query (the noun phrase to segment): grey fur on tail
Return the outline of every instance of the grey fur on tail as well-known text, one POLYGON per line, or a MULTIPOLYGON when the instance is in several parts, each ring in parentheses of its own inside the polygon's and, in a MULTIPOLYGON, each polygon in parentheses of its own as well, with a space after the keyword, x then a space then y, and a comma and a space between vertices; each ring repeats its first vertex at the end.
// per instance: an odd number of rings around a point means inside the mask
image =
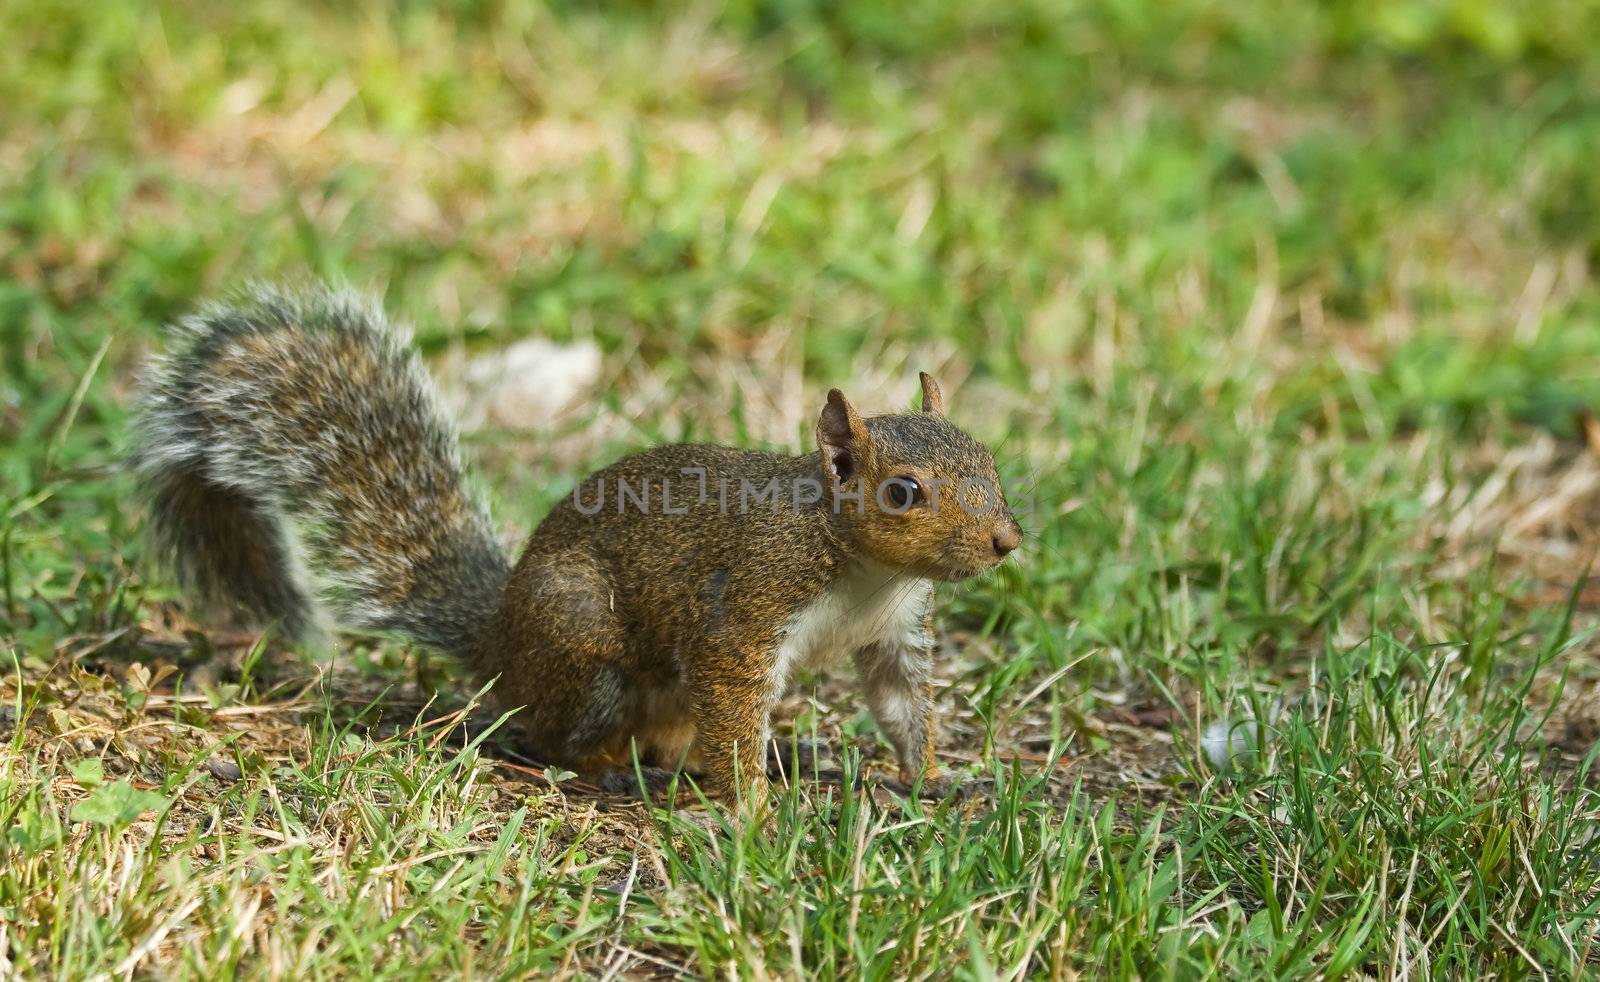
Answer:
POLYGON ((154 361, 144 381, 131 463, 151 510, 150 530, 154 544, 191 592, 253 620, 276 622, 293 635, 307 633, 326 610, 343 627, 399 633, 454 654, 466 654, 474 635, 496 610, 509 571, 485 507, 467 485, 454 431, 440 409, 434 386, 404 332, 352 294, 325 290, 295 292, 259 287, 185 319, 173 328, 169 354, 154 361))

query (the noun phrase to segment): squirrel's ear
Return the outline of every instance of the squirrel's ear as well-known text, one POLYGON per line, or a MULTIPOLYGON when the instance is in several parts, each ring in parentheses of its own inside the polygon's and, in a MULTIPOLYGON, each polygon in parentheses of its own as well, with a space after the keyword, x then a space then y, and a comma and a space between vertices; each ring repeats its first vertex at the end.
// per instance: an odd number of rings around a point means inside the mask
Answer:
POLYGON ((829 391, 827 403, 820 414, 816 427, 817 443, 821 452, 824 471, 840 485, 845 484, 860 471, 867 448, 867 431, 863 421, 838 388, 829 391))
POLYGON ((922 411, 927 414, 944 415, 944 403, 942 393, 938 384, 931 375, 923 371, 919 375, 922 391, 922 411))

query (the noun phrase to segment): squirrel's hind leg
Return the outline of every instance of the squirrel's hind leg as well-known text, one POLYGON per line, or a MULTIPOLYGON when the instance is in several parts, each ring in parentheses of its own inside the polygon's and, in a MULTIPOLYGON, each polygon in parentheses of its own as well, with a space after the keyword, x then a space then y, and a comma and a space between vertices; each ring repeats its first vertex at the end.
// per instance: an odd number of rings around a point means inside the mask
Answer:
POLYGON ((499 667, 498 699, 505 705, 522 707, 515 720, 536 755, 589 774, 620 765, 628 757, 629 733, 627 725, 630 680, 624 666, 625 631, 613 608, 609 583, 593 557, 582 549, 570 549, 543 555, 525 555, 510 582, 497 623, 482 643, 514 646, 478 655, 479 664, 499 667))

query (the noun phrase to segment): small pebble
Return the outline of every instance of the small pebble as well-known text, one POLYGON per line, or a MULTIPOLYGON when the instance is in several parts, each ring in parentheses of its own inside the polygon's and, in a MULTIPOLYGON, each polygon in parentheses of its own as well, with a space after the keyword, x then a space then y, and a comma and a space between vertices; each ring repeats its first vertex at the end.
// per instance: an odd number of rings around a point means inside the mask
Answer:
POLYGON ((232 761, 220 758, 214 758, 207 761, 204 766, 208 772, 217 779, 230 782, 239 780, 242 776, 242 772, 238 765, 232 761))

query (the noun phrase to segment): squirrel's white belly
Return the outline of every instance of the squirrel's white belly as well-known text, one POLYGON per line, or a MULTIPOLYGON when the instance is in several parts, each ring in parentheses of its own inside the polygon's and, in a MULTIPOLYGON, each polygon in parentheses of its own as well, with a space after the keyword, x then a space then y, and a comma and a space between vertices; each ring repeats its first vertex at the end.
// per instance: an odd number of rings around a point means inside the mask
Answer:
POLYGON ((925 617, 933 590, 932 581, 872 565, 858 564, 810 603, 794 614, 785 625, 773 672, 780 690, 786 688, 796 670, 817 668, 875 643, 897 648, 925 649, 932 644, 925 631, 925 617))

